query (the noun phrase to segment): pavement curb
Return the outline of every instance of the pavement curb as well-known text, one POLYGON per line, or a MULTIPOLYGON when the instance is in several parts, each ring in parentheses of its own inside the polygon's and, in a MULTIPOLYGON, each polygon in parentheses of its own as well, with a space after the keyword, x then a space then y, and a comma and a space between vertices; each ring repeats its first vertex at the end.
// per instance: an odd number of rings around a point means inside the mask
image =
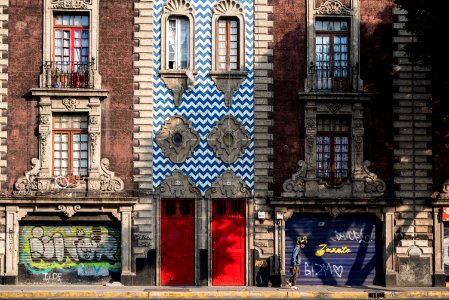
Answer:
POLYGON ((16 291, 0 292, 0 299, 29 298, 81 298, 85 299, 92 298, 103 298, 107 299, 116 298, 167 299, 297 299, 301 298, 316 299, 411 299, 441 299, 445 298, 449 299, 449 291, 424 291, 390 292, 392 291, 378 292, 369 292, 365 291, 355 292, 306 292, 286 290, 286 291, 202 291, 132 291, 125 292, 115 291, 106 292, 66 291, 16 291))

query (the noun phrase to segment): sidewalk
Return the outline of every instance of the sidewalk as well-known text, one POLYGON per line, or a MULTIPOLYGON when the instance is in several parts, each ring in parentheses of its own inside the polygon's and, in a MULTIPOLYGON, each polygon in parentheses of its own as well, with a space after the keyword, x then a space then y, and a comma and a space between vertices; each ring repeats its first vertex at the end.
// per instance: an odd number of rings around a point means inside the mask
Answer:
POLYGON ((310 286, 300 286, 298 290, 282 288, 244 287, 152 287, 145 286, 133 287, 126 286, 68 285, 56 286, 42 285, 21 285, 19 286, 0 286, 0 299, 11 298, 94 298, 136 298, 159 299, 296 299, 300 298, 307 299, 428 299, 449 299, 449 289, 445 287, 396 287, 392 288, 378 287, 310 286))

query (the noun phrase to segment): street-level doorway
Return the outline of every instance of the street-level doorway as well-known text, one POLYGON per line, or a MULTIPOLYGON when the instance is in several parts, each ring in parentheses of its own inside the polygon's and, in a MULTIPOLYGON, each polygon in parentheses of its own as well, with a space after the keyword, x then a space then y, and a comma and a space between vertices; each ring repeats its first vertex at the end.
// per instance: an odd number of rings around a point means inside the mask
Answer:
POLYGON ((195 208, 195 201, 192 199, 161 199, 161 206, 161 285, 181 285, 190 286, 194 285, 195 277, 195 208))
POLYGON ((213 199, 212 204, 212 285, 217 286, 237 286, 245 284, 245 207, 246 203, 244 199, 213 199))

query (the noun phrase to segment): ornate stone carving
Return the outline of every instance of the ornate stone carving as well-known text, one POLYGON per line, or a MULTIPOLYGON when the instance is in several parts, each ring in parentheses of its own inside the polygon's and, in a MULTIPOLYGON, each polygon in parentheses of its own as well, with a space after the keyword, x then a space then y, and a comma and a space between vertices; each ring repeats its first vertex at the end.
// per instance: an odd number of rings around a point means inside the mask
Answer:
POLYGON ((345 211, 345 207, 326 207, 325 209, 330 213, 333 218, 337 217, 341 212, 345 211))
POLYGON ((210 75, 219 90, 224 93, 225 106, 230 107, 232 104, 232 95, 238 90, 240 86, 244 81, 248 73, 245 71, 210 71, 210 75))
POLYGON ((97 163, 96 162, 96 153, 98 146, 98 138, 99 134, 94 132, 90 134, 90 138, 91 152, 91 159, 93 164, 97 163))
POLYGON ((365 160, 363 164, 363 168, 362 169, 363 173, 362 175, 364 179, 365 189, 364 189, 366 193, 379 193, 383 194, 385 192, 386 188, 385 182, 383 180, 379 179, 377 175, 369 171, 368 167, 369 168, 371 164, 369 160, 365 160))
POLYGON ((200 191, 187 175, 186 175, 180 170, 175 170, 171 175, 166 177, 159 188, 158 191, 161 197, 174 198, 196 198, 200 196, 200 191))
POLYGON ((227 170, 219 177, 218 177, 216 181, 212 183, 211 187, 206 191, 206 196, 212 198, 242 198, 250 196, 250 192, 241 178, 233 173, 231 170, 227 170))
POLYGON ((342 107, 343 105, 341 103, 337 103, 333 102, 334 103, 327 103, 326 106, 329 110, 331 112, 334 114, 338 112, 342 107))
POLYGON ((41 132, 40 134, 40 138, 41 144, 40 143, 41 149, 42 162, 47 162, 48 156, 47 150, 48 144, 48 139, 49 133, 45 132, 41 132))
POLYGON ((184 0, 170 0, 165 4, 164 9, 165 10, 171 14, 175 14, 180 15, 193 13, 193 9, 190 3, 184 0))
POLYGON ((213 13, 219 15, 232 15, 243 14, 243 7, 237 1, 233 0, 220 0, 214 7, 213 13))
POLYGON ((300 170, 291 177, 291 178, 286 180, 283 184, 283 190, 287 193, 294 193, 295 195, 298 193, 303 193, 305 190, 305 181, 304 179, 306 175, 307 166, 305 161, 300 160, 298 163, 299 169, 300 170))
POLYGON ((102 158, 100 164, 101 168, 100 183, 100 188, 101 192, 118 192, 124 189, 124 185, 123 181, 119 177, 115 177, 115 173, 109 170, 109 159, 105 158, 102 158))
POLYGON ((46 125, 50 123, 50 116, 48 115, 40 115, 40 124, 46 125))
POLYGON ((69 98, 65 98, 62 100, 62 104, 68 109, 66 110, 72 111, 76 110, 77 106, 78 104, 79 106, 79 101, 77 99, 69 98))
POLYGON ((193 89, 195 84, 195 77, 197 73, 196 71, 188 70, 160 70, 159 73, 160 76, 166 86, 173 94, 174 102, 175 106, 180 106, 182 102, 182 96, 184 92, 188 91, 193 89))
POLYGON ((14 194, 20 196, 32 195, 33 194, 38 191, 39 191, 39 184, 37 180, 37 177, 39 173, 40 167, 40 163, 39 159, 35 158, 34 157, 31 161, 33 167, 32 168, 29 172, 26 172, 24 177, 20 177, 14 186, 15 188, 14 194))
POLYGON ((317 13, 323 15, 350 15, 351 13, 351 9, 345 6, 341 1, 337 0, 328 0, 320 6, 317 10, 317 13))
POLYGON ((52 0, 52 8, 55 9, 87 9, 91 2, 90 0, 52 0))
POLYGON ((216 156, 224 162, 228 164, 232 164, 244 154, 246 148, 250 145, 251 141, 250 135, 245 130, 239 121, 231 115, 227 115, 215 126, 209 134, 207 140, 208 144, 213 150, 216 156))
POLYGON ((98 125, 99 123, 99 117, 97 116, 90 116, 89 121, 91 125, 98 125))
POLYGON ((316 124, 315 119, 311 118, 307 118, 306 121, 306 128, 315 128, 316 126, 316 124))
POLYGON ((57 209, 64 213, 70 218, 71 217, 78 211, 82 208, 81 207, 80 205, 59 205, 57 209))
POLYGON ((181 163, 188 159, 193 154, 194 150, 199 144, 199 138, 198 134, 191 125, 183 116, 176 115, 168 119, 156 135, 156 143, 161 149, 165 156, 174 163, 181 163))

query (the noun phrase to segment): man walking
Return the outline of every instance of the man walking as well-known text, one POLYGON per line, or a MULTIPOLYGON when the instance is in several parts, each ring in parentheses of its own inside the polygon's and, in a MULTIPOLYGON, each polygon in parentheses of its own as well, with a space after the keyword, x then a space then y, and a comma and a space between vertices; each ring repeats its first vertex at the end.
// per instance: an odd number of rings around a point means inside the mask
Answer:
POLYGON ((296 285, 296 282, 299 276, 300 272, 300 266, 302 258, 302 249, 307 245, 308 241, 306 236, 302 236, 300 237, 298 236, 297 238, 295 247, 292 253, 291 260, 290 275, 292 276, 287 280, 287 284, 293 289, 298 289, 296 285))

